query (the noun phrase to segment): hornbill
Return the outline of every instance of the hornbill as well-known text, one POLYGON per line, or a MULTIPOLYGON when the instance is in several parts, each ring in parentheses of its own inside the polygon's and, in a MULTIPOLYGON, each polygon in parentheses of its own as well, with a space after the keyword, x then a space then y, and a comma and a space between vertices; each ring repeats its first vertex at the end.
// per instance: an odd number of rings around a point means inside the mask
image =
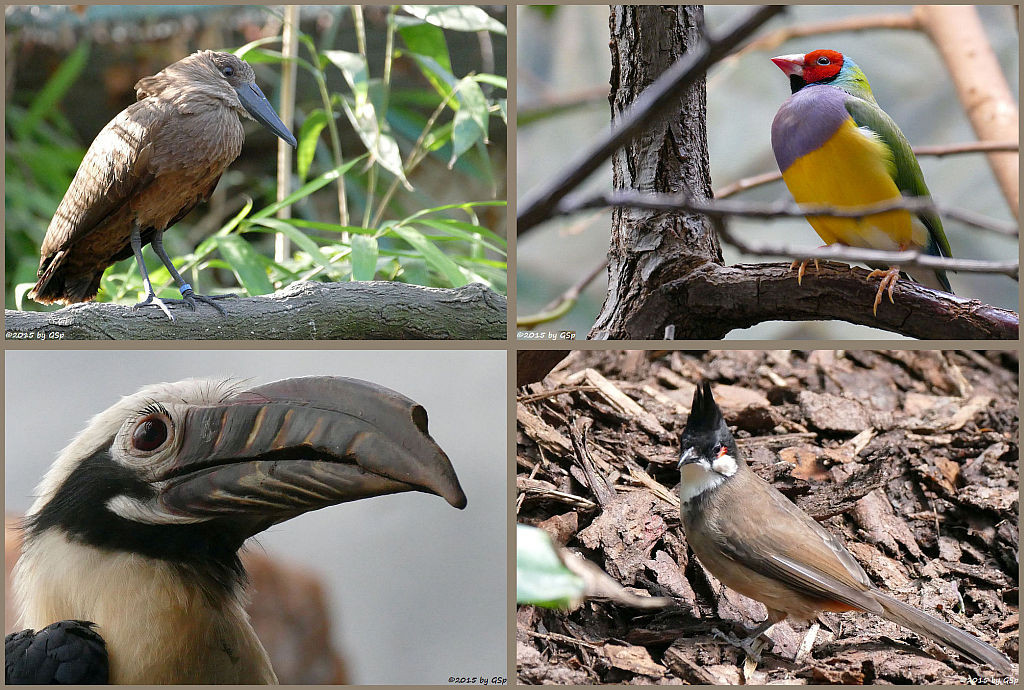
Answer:
POLYGON ((342 502, 407 491, 434 493, 461 509, 467 501, 449 459, 427 432, 427 414, 421 406, 392 390, 354 379, 310 376, 251 387, 229 380, 192 380, 148 386, 96 416, 62 452, 39 486, 38 497, 25 518, 23 551, 12 576, 22 624, 33 629, 7 636, 6 673, 7 683, 104 682, 138 684, 275 683, 277 676, 244 611, 246 577, 237 553, 245 541, 268 527, 306 512, 342 502))
POLYGON ((171 320, 175 319, 164 302, 181 302, 194 311, 198 300, 225 312, 211 297, 196 294, 175 268, 163 247, 163 232, 186 216, 196 205, 209 198, 226 168, 240 154, 245 132, 239 118, 255 119, 294 148, 296 141, 255 82, 254 70, 236 55, 201 50, 140 81, 135 86, 138 99, 106 125, 92 143, 50 223, 40 251, 41 257, 36 283, 28 296, 41 303, 72 303, 93 300, 98 290, 104 270, 115 262, 134 255, 148 295, 145 300, 134 307, 158 306, 171 320), (149 242, 177 285, 183 300, 162 300, 156 296, 142 257, 142 247, 149 242))

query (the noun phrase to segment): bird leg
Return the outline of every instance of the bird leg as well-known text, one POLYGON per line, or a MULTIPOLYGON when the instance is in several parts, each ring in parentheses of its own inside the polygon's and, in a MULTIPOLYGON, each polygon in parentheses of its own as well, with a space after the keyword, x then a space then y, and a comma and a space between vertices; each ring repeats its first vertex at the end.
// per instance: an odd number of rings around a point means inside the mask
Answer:
POLYGON ((132 309, 135 310, 145 306, 158 306, 173 323, 175 318, 161 299, 157 297, 154 290, 143 259, 142 250, 141 234, 138 224, 133 222, 130 237, 130 244, 139 269, 143 279, 144 287, 148 295, 145 300, 134 305, 132 309))
POLYGON ((877 317, 877 309, 882 299, 883 293, 887 290, 890 302, 894 304, 893 293, 894 287, 900 276, 900 267, 894 266, 887 270, 876 269, 867 275, 865 279, 870 279, 877 276, 882 276, 873 304, 873 313, 877 317))
POLYGON ((755 628, 752 632, 742 639, 731 633, 724 633, 716 628, 713 631, 714 636, 722 639, 728 643, 744 652, 757 663, 761 661, 760 653, 771 640, 766 636, 762 639, 760 639, 763 633, 769 629, 774 623, 769 617, 755 628))
POLYGON ((163 231, 156 231, 152 241, 154 251, 168 270, 182 294, 182 300, 166 300, 175 303, 183 302, 192 312, 197 309, 196 301, 202 302, 213 307, 222 315, 226 315, 226 311, 214 300, 237 296, 233 294, 228 294, 212 296, 201 295, 194 292, 191 287, 182 277, 175 268, 171 260, 164 249, 162 239, 163 231))

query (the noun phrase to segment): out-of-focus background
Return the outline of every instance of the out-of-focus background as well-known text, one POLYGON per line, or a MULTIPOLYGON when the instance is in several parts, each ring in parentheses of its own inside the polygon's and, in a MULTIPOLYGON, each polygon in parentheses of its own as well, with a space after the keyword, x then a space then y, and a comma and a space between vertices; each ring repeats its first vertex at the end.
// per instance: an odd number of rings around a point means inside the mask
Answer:
POLYGON ((362 378, 393 389, 422 404, 429 414, 429 432, 449 456, 468 498, 468 507, 459 512, 437 496, 413 492, 358 501, 311 512, 271 528, 249 543, 249 548, 320 579, 328 597, 332 640, 346 666, 348 683, 361 684, 446 684, 449 677, 507 675, 507 572, 506 353, 502 351, 149 351, 8 351, 5 357, 5 508, 8 515, 21 514, 31 505, 34 488, 59 452, 93 415, 147 384, 193 377, 248 377, 259 383, 298 376, 332 375, 362 378))
MULTIPOLYGON (((787 78, 768 58, 775 55, 830 48, 852 56, 867 74, 878 102, 893 117, 913 145, 940 145, 976 140, 935 46, 920 32, 876 29, 789 40, 770 50, 758 50, 715 64, 708 76, 708 134, 713 188, 718 189, 739 179, 778 170, 770 145, 770 125, 778 108, 790 94, 787 78)), ((517 39, 517 193, 520 198, 555 175, 609 125, 608 85, 610 68, 608 6, 519 7, 517 39)), ((550 221, 517 242, 517 306, 519 315, 534 314, 599 264, 608 252, 610 212, 601 211, 550 221)), ((982 154, 918 158, 933 197, 944 203, 1002 220, 1013 219, 982 154)), ((862 326, 837 322, 768 322, 730 333, 728 338, 894 338, 893 334, 862 326)), ((1018 39, 1014 10, 1009 5, 977 7, 986 31, 1013 92, 1019 94, 1018 39)), ((943 223, 955 257, 1000 260, 1019 254, 1016 241, 970 228, 948 219, 943 223)), ((766 24, 754 38, 791 26, 864 15, 910 13, 911 6, 795 6, 766 24)), ((950 276, 955 293, 1001 307, 1018 309, 1018 284, 1008 277, 963 273, 950 276)), ((767 222, 733 221, 734 229, 750 239, 784 240, 798 246, 818 246, 822 243, 808 223, 800 218, 767 222)), ((593 323, 607 290, 605 271, 583 294, 579 304, 565 317, 540 327, 549 331, 572 329, 583 338, 593 323)), ((760 202, 791 198, 782 181, 735 195, 731 199, 760 202)), ((708 27, 713 32, 751 8, 713 5, 704 7, 708 27)), ((608 163, 581 188, 586 191, 611 190, 611 169, 608 163)), ((777 259, 744 256, 726 244, 723 256, 727 264, 777 259)))

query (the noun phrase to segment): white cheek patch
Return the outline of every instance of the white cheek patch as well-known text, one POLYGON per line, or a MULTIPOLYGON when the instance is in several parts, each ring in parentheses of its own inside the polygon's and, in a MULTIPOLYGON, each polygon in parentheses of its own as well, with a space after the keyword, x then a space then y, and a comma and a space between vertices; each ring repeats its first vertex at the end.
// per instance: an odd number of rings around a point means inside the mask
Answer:
POLYGON ((189 524, 207 521, 211 518, 181 516, 169 513, 150 502, 144 502, 138 499, 123 495, 119 495, 108 500, 106 504, 107 509, 120 517, 137 523, 166 525, 177 524, 189 524))
POLYGON ((735 459, 727 453, 716 458, 711 465, 712 470, 727 477, 734 475, 737 470, 737 464, 735 459))
POLYGON ((706 492, 715 488, 725 481, 725 477, 712 470, 702 463, 690 463, 682 467, 679 493, 681 502, 684 504, 706 492))

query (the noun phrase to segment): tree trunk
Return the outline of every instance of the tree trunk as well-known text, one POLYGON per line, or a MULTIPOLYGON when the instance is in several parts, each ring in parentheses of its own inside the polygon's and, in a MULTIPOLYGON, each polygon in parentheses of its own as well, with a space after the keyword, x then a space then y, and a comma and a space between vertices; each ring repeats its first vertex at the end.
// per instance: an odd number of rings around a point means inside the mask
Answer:
MULTIPOLYGON (((589 337, 604 339, 647 339, 664 337, 674 311, 659 288, 690 273, 703 262, 723 263, 719 242, 707 219, 699 214, 616 208, 612 219, 608 294, 589 337)), ((687 192, 700 199, 711 198, 711 187, 706 128, 706 79, 700 78, 679 98, 678 107, 652 119, 647 130, 613 155, 613 188, 649 193, 687 192)), ((701 6, 613 6, 610 18, 612 66, 610 99, 613 121, 667 68, 701 41, 704 14, 701 6)), ((720 333, 710 333, 706 321, 698 333, 674 333, 674 337, 721 338, 729 331, 725 326, 720 333)))

